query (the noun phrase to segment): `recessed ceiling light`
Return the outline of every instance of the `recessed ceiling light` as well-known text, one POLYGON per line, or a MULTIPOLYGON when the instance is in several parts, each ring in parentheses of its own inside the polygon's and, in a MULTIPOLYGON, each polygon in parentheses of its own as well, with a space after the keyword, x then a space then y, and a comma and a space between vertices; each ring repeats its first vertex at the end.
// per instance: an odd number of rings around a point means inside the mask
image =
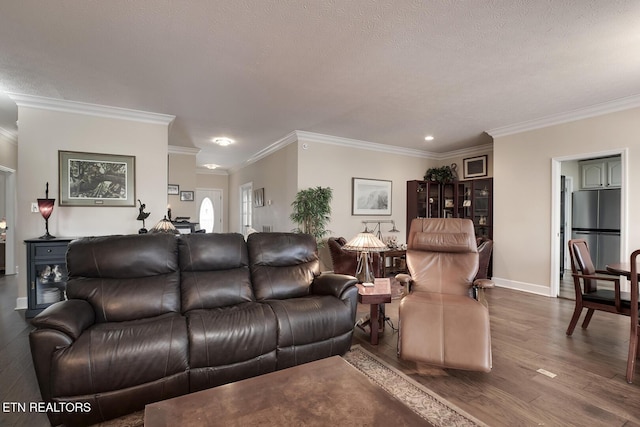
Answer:
POLYGON ((429 135, 425 137, 425 140, 428 141, 433 141, 434 139, 435 138, 431 135, 429 135))
POLYGON ((229 138, 225 137, 215 137, 217 138, 213 138, 213 142, 221 146, 227 146, 233 144, 235 141, 229 138))
POLYGON ((215 164, 204 164, 203 166, 206 168, 211 169, 215 169, 219 167, 219 165, 215 164))

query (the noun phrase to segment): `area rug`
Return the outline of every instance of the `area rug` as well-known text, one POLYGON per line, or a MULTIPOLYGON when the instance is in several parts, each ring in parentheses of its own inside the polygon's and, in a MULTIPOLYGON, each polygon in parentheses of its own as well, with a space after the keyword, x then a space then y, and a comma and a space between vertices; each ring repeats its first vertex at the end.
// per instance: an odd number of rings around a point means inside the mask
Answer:
POLYGON ((344 359, 363 373, 371 380, 434 426, 480 426, 485 427, 487 425, 410 378, 403 373, 364 349, 359 345, 354 345, 348 353, 343 356, 344 359))
MULTIPOLYGON (((451 403, 447 401, 364 349, 359 345, 355 345, 342 357, 349 363, 363 373, 372 381, 381 387, 388 393, 400 401, 432 425, 446 427, 454 426, 458 427, 475 426, 487 427, 486 425, 451 403)), ((144 423, 144 411, 140 411, 112 420, 94 425, 94 427, 142 427, 144 423)))

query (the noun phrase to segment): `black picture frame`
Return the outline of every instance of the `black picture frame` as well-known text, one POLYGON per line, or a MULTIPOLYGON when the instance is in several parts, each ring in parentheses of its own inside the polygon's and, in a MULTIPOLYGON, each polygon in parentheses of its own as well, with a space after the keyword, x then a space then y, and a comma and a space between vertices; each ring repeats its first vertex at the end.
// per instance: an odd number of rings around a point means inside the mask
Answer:
POLYGON ((253 198, 254 202, 254 207, 263 207, 264 205, 264 188, 261 188, 254 190, 253 198))
POLYGON ((135 156, 67 151, 59 150, 59 206, 89 206, 130 207, 136 205, 135 190, 135 156))
POLYGON ((175 184, 168 184, 168 190, 167 194, 170 195, 178 195, 180 194, 179 185, 175 184))
POLYGON ((180 201, 194 202, 194 191, 180 191, 180 201))
POLYGON ((487 176, 487 171, 488 155, 479 156, 468 158, 463 159, 463 173, 464 179, 483 177, 487 176))

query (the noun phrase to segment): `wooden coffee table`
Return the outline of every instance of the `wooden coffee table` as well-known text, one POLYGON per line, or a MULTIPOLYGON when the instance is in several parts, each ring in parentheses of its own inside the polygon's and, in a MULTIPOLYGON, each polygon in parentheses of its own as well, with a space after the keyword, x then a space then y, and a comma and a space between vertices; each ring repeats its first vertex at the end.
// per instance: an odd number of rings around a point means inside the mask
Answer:
POLYGON ((377 278, 374 282, 374 286, 364 286, 361 284, 357 284, 358 290, 358 302, 365 304, 370 304, 370 343, 373 345, 377 345, 379 340, 379 330, 382 330, 384 326, 384 318, 379 318, 380 304, 391 303, 392 299, 391 290, 391 281, 387 278, 377 278))
POLYGON ((287 426, 294 425, 319 426, 430 425, 424 419, 372 382, 362 373, 339 356, 329 358, 175 398, 147 405, 145 409, 145 427, 192 426, 287 426))

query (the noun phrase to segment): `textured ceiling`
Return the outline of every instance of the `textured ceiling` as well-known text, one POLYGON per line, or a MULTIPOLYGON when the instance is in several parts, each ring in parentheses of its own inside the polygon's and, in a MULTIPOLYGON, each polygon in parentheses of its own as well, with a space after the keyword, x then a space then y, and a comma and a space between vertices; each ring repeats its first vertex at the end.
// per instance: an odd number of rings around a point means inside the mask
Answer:
POLYGON ((491 141, 483 131, 610 101, 640 93, 640 2, 636 0, 573 0, 415 1, 385 0, 178 1, 3 0, 0 4, 0 90, 175 115, 170 132, 170 145, 202 147, 197 164, 214 163, 231 168, 294 130, 300 130, 439 153, 470 147, 491 141), (210 138, 225 135, 238 141, 231 147, 212 146, 210 138), (437 137, 430 143, 423 139, 428 133, 437 137))

